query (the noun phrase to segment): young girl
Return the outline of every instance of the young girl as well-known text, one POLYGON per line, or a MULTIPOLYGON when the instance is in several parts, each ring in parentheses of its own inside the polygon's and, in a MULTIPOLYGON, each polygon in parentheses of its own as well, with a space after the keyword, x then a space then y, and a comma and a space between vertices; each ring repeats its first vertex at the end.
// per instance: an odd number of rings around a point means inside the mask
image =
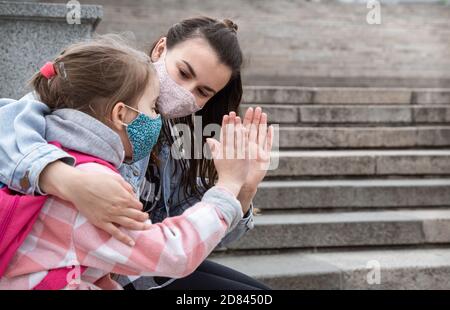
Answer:
MULTIPOLYGON (((70 203, 53 196, 48 197, 31 231, 15 255, 0 282, 0 289, 31 289, 37 287, 51 270, 79 265, 83 271, 79 280, 65 285, 65 289, 121 289, 119 285, 111 279, 110 274, 160 276, 176 278, 184 277, 194 271, 227 233, 234 228, 243 216, 241 206, 236 197, 240 191, 248 172, 249 164, 248 158, 221 160, 220 154, 237 154, 236 145, 246 148, 248 143, 248 135, 239 118, 233 115, 224 117, 223 125, 232 124, 230 128, 223 126, 221 142, 209 140, 219 178, 216 185, 207 191, 200 202, 179 216, 169 218, 157 224, 146 221, 147 231, 131 231, 121 228, 122 232, 131 236, 134 241, 132 246, 121 243, 93 225, 70 203)), ((147 155, 156 142, 161 128, 161 118, 155 111, 155 104, 159 94, 159 82, 148 56, 129 47, 122 41, 107 36, 87 42, 75 44, 69 47, 51 63, 47 63, 32 79, 32 84, 38 98, 52 109, 52 113, 46 117, 46 140, 58 142, 69 153, 85 154, 110 164, 91 162, 78 165, 78 170, 110 174, 119 177, 116 171, 123 162, 131 163, 138 161, 147 155)))

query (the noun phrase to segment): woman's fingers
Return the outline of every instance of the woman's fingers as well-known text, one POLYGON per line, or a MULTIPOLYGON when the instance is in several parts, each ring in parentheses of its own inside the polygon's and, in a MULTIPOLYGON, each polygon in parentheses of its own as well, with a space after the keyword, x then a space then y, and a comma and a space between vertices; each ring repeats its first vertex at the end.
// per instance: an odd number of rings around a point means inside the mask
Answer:
POLYGON ((261 115, 260 122, 258 129, 258 144, 261 149, 264 149, 265 147, 266 140, 267 134, 267 115, 266 113, 262 113, 261 115))
POLYGON ((244 137, 243 141, 244 153, 245 159, 249 159, 249 148, 250 150, 249 143, 249 131, 248 129, 244 127, 244 133, 243 131, 244 137))
POLYGON ((244 159, 245 157, 245 145, 243 144, 244 138, 244 134, 243 130, 245 129, 239 117, 236 117, 236 123, 235 121, 236 131, 236 138, 235 145, 236 151, 235 149, 236 158, 239 159, 244 159))
POLYGON ((249 141, 252 142, 257 142, 258 133, 261 116, 262 110, 260 107, 257 107, 254 112, 251 126, 251 130, 249 134, 249 141))
POLYGON ((113 176, 128 193, 133 194, 134 192, 132 186, 128 183, 121 177, 118 175, 113 175, 112 178, 113 176))
POLYGON ((143 205, 135 196, 134 190, 130 184, 124 180, 121 176, 117 175, 113 175, 109 176, 111 177, 118 181, 121 186, 127 191, 125 192, 118 192, 121 198, 123 196, 124 203, 121 207, 128 208, 132 208, 137 210, 141 210, 143 209, 143 205))
POLYGON ((249 131, 253 120, 254 111, 252 107, 249 107, 246 112, 244 117, 243 124, 245 128, 249 131))
POLYGON ((260 159, 264 162, 262 166, 264 171, 268 169, 270 164, 271 152, 273 144, 274 128, 273 126, 269 126, 267 130, 267 136, 264 145, 262 145, 262 149, 260 159))
POLYGON ((135 209, 141 211, 143 208, 143 204, 138 200, 133 191, 133 194, 131 194, 127 193, 125 197, 124 195, 124 202, 122 206, 124 208, 130 208, 135 209))
POLYGON ((133 230, 146 230, 150 228, 151 227, 151 223, 147 222, 139 222, 123 216, 119 216, 115 218, 113 222, 117 224, 126 229, 133 230))
POLYGON ((265 148, 266 152, 271 152, 273 146, 274 128, 272 125, 270 127, 269 125, 268 133, 267 137, 266 144, 265 148))
POLYGON ((130 246, 134 246, 135 245, 135 241, 129 236, 123 232, 113 224, 112 223, 108 223, 103 226, 98 228, 100 228, 108 233, 114 238, 121 242, 130 246))
POLYGON ((133 220, 140 222, 144 222, 148 220, 149 218, 149 217, 148 213, 144 212, 129 208, 128 208, 121 210, 120 214, 117 215, 127 217, 133 220))

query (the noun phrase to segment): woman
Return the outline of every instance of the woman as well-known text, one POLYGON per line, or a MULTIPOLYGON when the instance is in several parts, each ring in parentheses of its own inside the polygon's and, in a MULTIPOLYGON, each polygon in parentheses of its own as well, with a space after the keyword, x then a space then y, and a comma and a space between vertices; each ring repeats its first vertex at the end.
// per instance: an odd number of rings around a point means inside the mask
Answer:
MULTIPOLYGON (((185 20, 171 27, 166 35, 155 44, 150 55, 160 78, 161 90, 157 105, 159 111, 165 120, 157 147, 157 152, 133 164, 121 166, 121 175, 125 177, 131 186, 118 178, 95 173, 82 173, 71 167, 72 157, 44 141, 45 120, 44 114, 49 112, 48 107, 38 101, 21 100, 9 105, 7 101, 0 101, 1 140, 0 145, 0 180, 11 188, 24 193, 48 193, 73 203, 90 222, 122 241, 133 244, 133 240, 119 230, 116 225, 131 229, 144 229, 144 222, 149 216, 139 211, 143 205, 134 197, 137 193, 150 213, 153 222, 161 221, 166 217, 180 214, 201 199, 203 193, 213 185, 216 178, 216 171, 211 160, 197 158, 174 160, 171 148, 176 138, 173 133, 174 124, 185 124, 193 130, 192 113, 201 116, 203 129, 209 124, 220 124, 223 116, 238 109, 242 94, 242 86, 240 72, 243 57, 237 38, 237 26, 227 19, 223 22, 204 17, 185 20)), ((146 288, 164 284, 166 288, 191 289, 268 289, 264 285, 238 272, 211 262, 205 261, 195 272, 186 278, 174 281, 165 279, 134 279, 134 284, 128 285, 128 280, 120 279, 125 288, 146 288)), ((246 179, 238 197, 243 209, 247 211, 240 223, 222 241, 221 247, 240 238, 253 224, 251 202, 258 186, 266 172, 256 168, 261 163, 257 160, 252 160, 253 169, 246 179)), ((263 130, 252 131, 265 140, 267 117, 259 108, 254 111, 249 109, 244 118, 245 126, 262 124, 263 130)), ((192 141, 200 138, 203 146, 207 137, 192 135, 192 141)))

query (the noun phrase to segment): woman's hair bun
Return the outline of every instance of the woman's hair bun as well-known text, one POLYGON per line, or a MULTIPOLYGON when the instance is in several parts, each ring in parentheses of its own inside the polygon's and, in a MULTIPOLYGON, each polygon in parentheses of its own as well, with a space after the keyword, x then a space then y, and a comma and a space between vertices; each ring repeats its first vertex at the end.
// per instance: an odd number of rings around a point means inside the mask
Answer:
POLYGON ((223 22, 226 26, 226 27, 230 29, 236 33, 237 33, 238 29, 238 25, 234 23, 234 22, 229 19, 224 19, 223 22))

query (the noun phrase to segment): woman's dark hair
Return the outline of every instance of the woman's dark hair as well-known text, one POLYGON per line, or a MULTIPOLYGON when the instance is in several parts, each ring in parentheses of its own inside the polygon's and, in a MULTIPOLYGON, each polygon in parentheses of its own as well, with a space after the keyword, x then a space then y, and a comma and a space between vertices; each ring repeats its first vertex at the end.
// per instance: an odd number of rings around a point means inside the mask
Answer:
MULTIPOLYGON (((208 124, 221 124, 223 116, 232 111, 238 112, 242 96, 241 68, 243 61, 243 55, 237 37, 237 25, 228 19, 221 21, 207 17, 198 17, 184 20, 172 26, 167 33, 166 45, 168 50, 172 49, 178 44, 194 38, 203 38, 213 49, 221 62, 232 70, 232 75, 227 85, 210 99, 201 110, 194 114, 202 117, 202 132, 208 124)), ((178 159, 174 173, 177 173, 177 169, 182 169, 182 181, 181 185, 184 189, 185 194, 189 196, 193 195, 199 198, 203 195, 204 190, 214 186, 217 176, 213 161, 200 156, 201 158, 194 156, 195 147, 191 147, 191 153, 189 159, 178 159), (200 179, 200 184, 196 181, 200 179)), ((195 139, 201 139, 202 150, 208 137, 195 137, 192 116, 188 116, 171 120, 173 124, 187 124, 191 130, 191 146, 195 145, 195 139)), ((171 122, 166 119, 156 150, 157 152, 164 138, 172 145, 174 140, 169 127, 171 122)), ((157 46, 155 42, 150 52, 157 46)), ((151 160, 155 159, 154 153, 151 160)))

